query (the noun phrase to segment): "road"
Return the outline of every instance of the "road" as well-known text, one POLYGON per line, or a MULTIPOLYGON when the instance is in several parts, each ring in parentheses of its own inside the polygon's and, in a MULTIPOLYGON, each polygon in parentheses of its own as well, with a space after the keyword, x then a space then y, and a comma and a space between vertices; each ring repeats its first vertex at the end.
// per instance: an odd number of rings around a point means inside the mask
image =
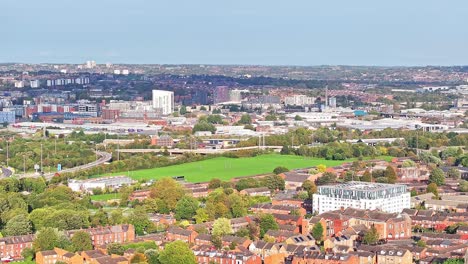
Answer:
MULTIPOLYGON (((78 171, 87 169, 98 166, 105 163, 111 161, 112 157, 111 153, 99 151, 95 153, 100 157, 97 160, 90 163, 75 167, 62 170, 60 173, 72 173, 78 171)), ((31 174, 22 175, 18 175, 17 174, 18 178, 31 177, 37 177, 38 175, 37 174, 33 174, 29 173, 31 174)), ((50 180, 55 174, 55 172, 53 173, 45 173, 44 176, 46 180, 50 180)))
MULTIPOLYGON (((218 149, 168 149, 168 151, 172 156, 172 154, 195 153, 204 155, 211 154, 221 154, 227 152, 240 151, 245 150, 268 149, 272 149, 278 151, 282 150, 282 146, 264 146, 259 148, 258 146, 253 146, 249 147, 232 148, 218 149)), ((119 152, 124 153, 152 153, 163 152, 163 150, 159 149, 120 149, 119 152)))

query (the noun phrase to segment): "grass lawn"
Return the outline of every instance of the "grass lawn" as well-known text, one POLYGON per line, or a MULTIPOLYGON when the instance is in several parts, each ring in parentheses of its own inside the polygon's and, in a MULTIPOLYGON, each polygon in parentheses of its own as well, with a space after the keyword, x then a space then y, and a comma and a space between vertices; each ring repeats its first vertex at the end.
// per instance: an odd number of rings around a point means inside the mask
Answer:
POLYGON ((118 193, 111 193, 107 194, 93 195, 91 197, 91 200, 96 201, 105 201, 115 199, 120 199, 120 194, 118 193))
MULTIPOLYGON (((185 176, 186 181, 193 182, 203 182, 208 181, 213 178, 218 178, 224 180, 229 180, 236 177, 247 176, 272 172, 275 167, 282 166, 292 169, 302 168, 315 166, 320 164, 324 164, 328 167, 339 165, 346 162, 350 162, 356 159, 350 159, 342 161, 338 161, 321 159, 290 155, 268 154, 254 157, 240 158, 231 158, 221 157, 200 161, 171 166, 165 167, 132 171, 128 173, 113 173, 116 175, 128 174, 131 178, 138 180, 145 179, 156 179, 165 177, 180 176, 185 176)), ((388 160, 390 157, 379 157, 379 158, 388 160)))

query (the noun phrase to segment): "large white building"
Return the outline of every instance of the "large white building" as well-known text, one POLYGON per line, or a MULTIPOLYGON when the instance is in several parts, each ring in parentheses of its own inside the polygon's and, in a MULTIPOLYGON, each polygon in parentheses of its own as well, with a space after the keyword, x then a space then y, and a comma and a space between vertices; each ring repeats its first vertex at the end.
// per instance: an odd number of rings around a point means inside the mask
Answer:
POLYGON ((110 176, 112 177, 107 177, 91 179, 83 180, 76 180, 70 179, 68 182, 68 187, 76 192, 92 192, 94 189, 99 188, 103 190, 107 188, 114 190, 119 188, 125 185, 132 185, 135 181, 128 177, 124 176, 110 176))
POLYGON ((159 90, 153 90, 152 92, 152 96, 153 108, 159 110, 160 110, 163 115, 168 115, 173 113, 174 109, 174 93, 169 91, 159 90))
POLYGON ((407 186, 395 184, 372 183, 351 181, 346 183, 335 185, 318 186, 317 194, 314 194, 313 199, 313 211, 320 214, 326 212, 351 207, 351 208, 375 210, 376 209, 391 213, 399 213, 406 208, 410 208, 410 194, 407 189, 407 186))
POLYGON ((315 98, 313 97, 309 97, 305 95, 292 95, 294 96, 285 97, 284 101, 286 105, 295 105, 299 106, 310 105, 314 104, 315 100, 315 98))

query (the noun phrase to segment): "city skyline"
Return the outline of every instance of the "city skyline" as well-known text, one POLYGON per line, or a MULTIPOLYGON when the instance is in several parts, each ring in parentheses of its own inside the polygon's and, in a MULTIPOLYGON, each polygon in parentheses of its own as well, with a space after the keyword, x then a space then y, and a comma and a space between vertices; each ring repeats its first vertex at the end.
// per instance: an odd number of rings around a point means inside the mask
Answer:
POLYGON ((20 5, 15 1, 7 1, 1 4, 2 9, 11 11, 0 14, 0 23, 8 26, 0 28, 0 33, 6 37, 2 44, 5 48, 0 51, 0 62, 47 63, 81 63, 87 60, 95 60, 100 63, 165 64, 205 64, 296 65, 302 66, 329 65, 421 66, 426 65, 467 65, 468 55, 464 50, 468 43, 468 29, 462 26, 468 22, 463 12, 468 5, 460 0, 444 4, 434 1, 422 1, 382 3, 363 1, 356 3, 343 3, 339 1, 330 1, 326 3, 310 3, 306 1, 298 1, 293 4, 268 1, 221 3, 210 1, 195 4, 188 1, 173 1, 169 3, 137 1, 101 1, 96 3, 86 0, 81 2, 65 1, 30 1, 25 5, 20 5))

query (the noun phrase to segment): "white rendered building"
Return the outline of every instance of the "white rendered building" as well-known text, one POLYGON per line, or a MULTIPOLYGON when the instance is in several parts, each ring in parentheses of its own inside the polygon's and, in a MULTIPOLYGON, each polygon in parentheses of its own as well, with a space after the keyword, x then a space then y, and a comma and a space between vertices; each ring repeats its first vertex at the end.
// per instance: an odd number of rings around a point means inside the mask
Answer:
POLYGON ((313 211, 320 214, 326 212, 351 207, 351 208, 375 210, 376 209, 391 213, 399 213, 406 208, 410 208, 410 193, 405 185, 392 184, 374 183, 352 181, 346 183, 335 185, 318 186, 317 194, 313 194, 313 211))
POLYGON ((174 93, 169 91, 159 90, 153 90, 152 92, 152 96, 153 108, 156 109, 161 110, 162 115, 168 115, 173 113, 174 109, 174 93))

